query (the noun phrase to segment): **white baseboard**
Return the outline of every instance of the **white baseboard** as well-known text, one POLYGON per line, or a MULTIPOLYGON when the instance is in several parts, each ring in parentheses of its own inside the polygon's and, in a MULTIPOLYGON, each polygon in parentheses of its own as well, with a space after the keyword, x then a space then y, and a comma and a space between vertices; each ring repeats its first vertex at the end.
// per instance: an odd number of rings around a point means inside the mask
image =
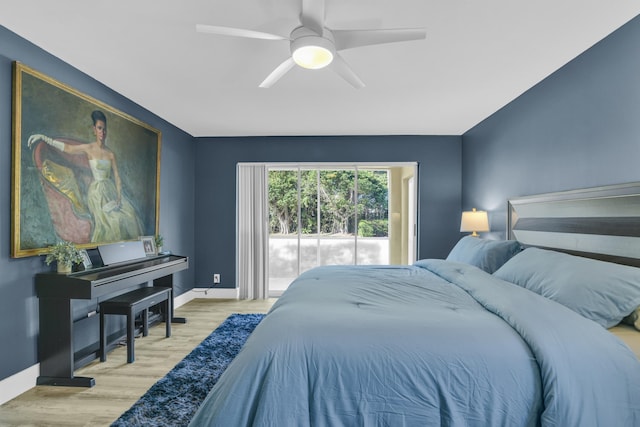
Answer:
MULTIPOLYGON (((0 405, 5 403, 34 387, 40 372, 40 367, 38 363, 15 374, 0 381, 0 405)), ((174 308, 177 308, 196 298, 238 299, 239 295, 239 290, 235 288, 195 288, 174 298, 174 308)))
POLYGON ((194 298, 194 297, 190 295, 191 290, 186 292, 174 298, 173 303, 173 305, 174 309, 179 307, 185 304, 194 298))
POLYGON ((235 299, 239 299, 239 289, 233 288, 213 288, 209 287, 207 288, 194 288, 174 298, 174 309, 183 305, 194 299, 199 298, 235 299))
POLYGON ((5 403, 34 387, 35 384, 40 372, 38 363, 5 379, 0 382, 0 405, 5 403))
POLYGON ((190 296, 189 300, 197 298, 205 298, 228 299, 239 299, 239 288, 200 288, 196 287, 186 293, 190 296))

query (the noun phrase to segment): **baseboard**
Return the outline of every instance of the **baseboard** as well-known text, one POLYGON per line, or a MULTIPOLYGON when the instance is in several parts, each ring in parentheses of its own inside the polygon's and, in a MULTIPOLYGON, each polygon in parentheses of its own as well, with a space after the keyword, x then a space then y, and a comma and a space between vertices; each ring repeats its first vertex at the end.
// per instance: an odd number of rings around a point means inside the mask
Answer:
POLYGON ((229 299, 239 299, 239 289, 235 288, 213 288, 209 287, 205 288, 200 288, 196 287, 174 298, 174 308, 177 308, 185 304, 194 299, 199 298, 229 299))
POLYGON ((226 299, 239 299, 239 289, 235 288, 199 288, 197 287, 187 292, 190 296, 189 300, 197 298, 203 298, 226 299))
POLYGON ((173 305, 174 309, 179 307, 185 304, 191 300, 195 298, 189 294, 192 291, 188 291, 176 297, 174 297, 173 301, 173 305))
POLYGON ((39 375, 39 363, 0 381, 0 405, 5 403, 34 387, 34 386, 39 375))

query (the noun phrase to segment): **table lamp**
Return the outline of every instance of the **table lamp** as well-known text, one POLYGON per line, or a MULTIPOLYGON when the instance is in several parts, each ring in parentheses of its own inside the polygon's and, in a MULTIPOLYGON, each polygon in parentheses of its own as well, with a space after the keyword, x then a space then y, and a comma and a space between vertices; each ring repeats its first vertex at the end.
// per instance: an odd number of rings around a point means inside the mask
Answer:
POLYGON ((477 211, 474 207, 471 211, 463 211, 462 214, 460 230, 462 232, 472 232, 471 236, 476 237, 480 236, 476 232, 484 232, 489 231, 488 215, 486 211, 477 211))

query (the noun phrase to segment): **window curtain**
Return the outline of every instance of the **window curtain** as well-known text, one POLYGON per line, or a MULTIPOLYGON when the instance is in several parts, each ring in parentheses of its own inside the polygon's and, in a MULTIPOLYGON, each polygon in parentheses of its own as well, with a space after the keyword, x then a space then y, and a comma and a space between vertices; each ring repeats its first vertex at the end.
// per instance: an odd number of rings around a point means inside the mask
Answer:
POLYGON ((266 164, 237 164, 237 231, 236 278, 240 299, 266 299, 268 295, 268 207, 267 203, 268 181, 266 164))

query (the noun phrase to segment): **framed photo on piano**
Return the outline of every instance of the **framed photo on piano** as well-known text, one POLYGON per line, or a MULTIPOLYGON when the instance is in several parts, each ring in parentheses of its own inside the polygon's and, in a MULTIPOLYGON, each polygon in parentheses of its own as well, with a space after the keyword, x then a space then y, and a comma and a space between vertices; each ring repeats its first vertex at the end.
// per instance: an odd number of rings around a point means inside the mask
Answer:
POLYGON ((11 256, 15 258, 48 253, 48 247, 60 241, 70 241, 80 248, 89 248, 111 243, 139 240, 140 236, 157 234, 159 219, 159 201, 161 132, 135 118, 23 64, 14 61, 13 74, 13 127, 11 256))
POLYGON ((86 250, 80 250, 80 255, 82 258, 82 263, 84 267, 85 270, 92 268, 93 265, 88 253, 86 250))
POLYGON ((155 244, 155 240, 154 236, 141 236, 140 239, 142 241, 145 253, 148 256, 152 256, 157 255, 157 249, 155 244))

